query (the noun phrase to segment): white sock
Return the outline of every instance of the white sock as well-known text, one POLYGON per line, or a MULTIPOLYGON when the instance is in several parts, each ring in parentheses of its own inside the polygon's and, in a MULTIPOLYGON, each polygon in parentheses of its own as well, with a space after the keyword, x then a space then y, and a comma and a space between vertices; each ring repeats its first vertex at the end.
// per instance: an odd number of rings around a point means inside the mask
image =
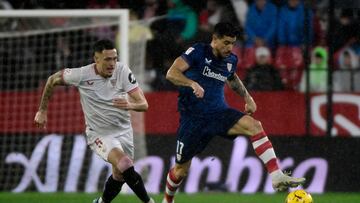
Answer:
POLYGON ((256 154, 257 155, 259 159, 261 159, 265 166, 269 174, 270 174, 276 171, 280 168, 278 164, 276 155, 274 150, 272 144, 263 130, 262 132, 250 137, 251 142, 256 154))

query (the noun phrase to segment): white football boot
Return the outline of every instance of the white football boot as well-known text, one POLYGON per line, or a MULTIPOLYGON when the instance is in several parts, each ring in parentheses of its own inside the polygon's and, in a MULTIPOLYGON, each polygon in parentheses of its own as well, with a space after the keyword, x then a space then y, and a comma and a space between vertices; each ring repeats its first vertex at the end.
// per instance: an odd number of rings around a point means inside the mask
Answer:
POLYGON ((103 198, 99 197, 95 199, 94 198, 93 203, 103 203, 102 199, 103 198))
POLYGON ((297 187, 300 185, 304 184, 306 179, 304 178, 299 178, 288 176, 291 174, 284 172, 286 173, 279 171, 277 172, 272 177, 272 185, 274 189, 274 190, 279 192, 287 190, 288 188, 292 188, 297 187))

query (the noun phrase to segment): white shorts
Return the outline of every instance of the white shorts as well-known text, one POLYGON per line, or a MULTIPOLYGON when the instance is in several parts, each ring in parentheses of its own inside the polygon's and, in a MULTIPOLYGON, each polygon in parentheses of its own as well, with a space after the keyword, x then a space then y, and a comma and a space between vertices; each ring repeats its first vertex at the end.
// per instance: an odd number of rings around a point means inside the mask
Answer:
POLYGON ((115 148, 118 148, 132 159, 134 158, 134 150, 133 137, 133 133, 132 131, 128 132, 128 133, 120 135, 93 135, 91 141, 92 139, 92 142, 88 144, 92 151, 93 151, 104 160, 108 162, 108 156, 111 150, 115 148))

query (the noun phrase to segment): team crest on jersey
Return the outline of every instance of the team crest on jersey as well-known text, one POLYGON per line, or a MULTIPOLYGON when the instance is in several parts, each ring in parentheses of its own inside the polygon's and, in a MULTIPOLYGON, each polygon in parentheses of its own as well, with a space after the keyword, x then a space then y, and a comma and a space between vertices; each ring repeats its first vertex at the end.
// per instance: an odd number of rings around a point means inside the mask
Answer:
POLYGON ((230 72, 232 68, 232 64, 231 63, 227 63, 227 68, 229 72, 230 72))
POLYGON ((64 68, 63 74, 66 75, 71 75, 72 71, 71 69, 67 68, 65 70, 64 68))
POLYGON ((131 84, 135 84, 136 82, 136 80, 133 74, 130 72, 128 76, 128 79, 131 84))
POLYGON ((116 79, 111 79, 113 80, 110 80, 111 85, 114 87, 116 83, 116 79))

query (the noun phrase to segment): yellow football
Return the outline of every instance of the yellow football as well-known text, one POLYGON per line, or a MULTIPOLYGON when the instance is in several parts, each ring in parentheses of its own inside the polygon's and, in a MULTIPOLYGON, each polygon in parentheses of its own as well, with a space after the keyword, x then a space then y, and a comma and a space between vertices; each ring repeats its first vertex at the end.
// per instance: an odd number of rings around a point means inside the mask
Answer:
POLYGON ((311 195, 304 190, 296 190, 291 192, 290 192, 287 197, 285 203, 313 203, 313 199, 312 199, 311 195))

